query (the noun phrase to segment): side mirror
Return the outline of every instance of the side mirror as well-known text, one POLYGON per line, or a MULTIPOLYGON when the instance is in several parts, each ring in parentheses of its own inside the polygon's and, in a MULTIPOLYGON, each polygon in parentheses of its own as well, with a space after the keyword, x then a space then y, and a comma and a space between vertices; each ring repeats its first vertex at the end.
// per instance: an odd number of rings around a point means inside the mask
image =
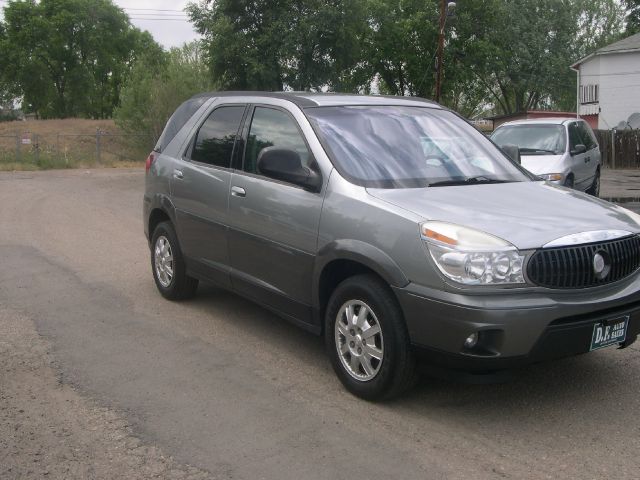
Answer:
POLYGON ((571 156, 573 156, 581 154, 586 152, 587 150, 586 146, 583 144, 578 144, 576 145, 575 145, 574 149, 570 151, 571 156))
POLYGON ((521 156, 519 147, 515 145, 503 145, 500 147, 505 154, 515 162, 518 164, 521 164, 521 156))
POLYGON ((307 167, 303 166, 300 156, 296 151, 288 149, 276 147, 266 147, 260 151, 257 160, 258 171, 268 177, 301 186, 305 189, 318 192, 320 190, 322 183, 321 175, 307 167))

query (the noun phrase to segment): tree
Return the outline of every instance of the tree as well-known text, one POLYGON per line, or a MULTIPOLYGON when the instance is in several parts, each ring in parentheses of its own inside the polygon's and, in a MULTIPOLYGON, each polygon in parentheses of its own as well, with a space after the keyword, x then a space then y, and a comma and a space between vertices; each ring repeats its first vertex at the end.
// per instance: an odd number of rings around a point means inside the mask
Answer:
POLYGON ((140 142, 152 146, 160 135, 168 119, 177 107, 185 100, 197 93, 213 89, 208 68, 202 57, 202 51, 199 42, 193 42, 180 48, 173 48, 160 59, 155 56, 144 56, 137 61, 124 83, 120 96, 120 103, 114 114, 115 123, 126 132, 141 135, 140 142))
POLYGON ((438 34, 437 30, 439 11, 439 3, 435 0, 410 0, 406 1, 370 0, 366 3, 369 14, 370 35, 365 58, 370 65, 370 74, 379 80, 379 87, 382 92, 397 95, 416 95, 429 97, 433 95, 435 54, 438 34))
POLYGON ((626 34, 629 35, 640 33, 640 0, 624 0, 624 4, 626 8, 627 17, 626 20, 626 34))
POLYGON ((333 86, 340 88, 354 88, 354 79, 361 78, 357 65, 361 58, 359 38, 367 29, 362 0, 284 0, 280 1, 258 0, 219 0, 215 2, 208 0, 197 4, 192 2, 187 8, 191 20, 205 39, 205 45, 212 74, 222 88, 245 90, 282 90, 286 88, 300 90, 316 90, 333 86))
MULTIPOLYGON (((434 91, 435 59, 440 0, 205 0, 187 6, 191 19, 203 35, 212 76, 223 88, 273 90, 333 90, 366 92, 372 89, 388 94, 431 97, 434 91)), ((441 102, 469 116, 490 109, 503 114, 534 108, 572 109, 575 102, 575 74, 568 69, 571 64, 588 53, 618 38, 623 29, 625 12, 618 0, 475 0, 460 2, 455 17, 447 18, 444 78, 441 102)))
POLYGON ((452 54, 459 58, 456 69, 473 75, 460 74, 464 91, 470 92, 477 88, 485 92, 488 103, 492 103, 498 113, 510 113, 536 108, 574 109, 575 100, 575 74, 569 70, 569 65, 599 47, 617 38, 622 30, 624 13, 615 0, 511 0, 507 2, 500 0, 478 0, 473 2, 465 2, 464 7, 459 9, 454 38, 448 48, 452 54))
POLYGON ((29 0, 21 1, 17 0, 9 3, 4 9, 5 20, 4 25, 5 34, 0 40, 0 51, 6 54, 1 77, 1 84, 10 86, 14 94, 23 97, 23 106, 43 117, 85 116, 96 118, 106 118, 111 116, 114 107, 118 102, 119 91, 122 81, 141 48, 149 49, 157 53, 160 49, 148 33, 143 33, 131 26, 125 13, 109 0, 42 0, 38 3, 29 0))

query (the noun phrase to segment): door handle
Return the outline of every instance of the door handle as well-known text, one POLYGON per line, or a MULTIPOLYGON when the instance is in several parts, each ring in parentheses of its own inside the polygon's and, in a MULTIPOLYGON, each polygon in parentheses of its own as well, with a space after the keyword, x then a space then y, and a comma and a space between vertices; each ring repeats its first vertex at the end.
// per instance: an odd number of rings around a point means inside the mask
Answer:
POLYGON ((232 186, 231 191, 231 195, 233 196, 240 197, 244 197, 246 196, 246 192, 244 188, 239 187, 235 186, 232 186))
POLYGON ((181 180, 182 178, 183 180, 183 174, 182 170, 176 169, 174 169, 173 172, 173 178, 181 180))
POLYGON ((585 159, 585 163, 589 163, 591 160, 591 158, 590 157, 586 157, 585 159))

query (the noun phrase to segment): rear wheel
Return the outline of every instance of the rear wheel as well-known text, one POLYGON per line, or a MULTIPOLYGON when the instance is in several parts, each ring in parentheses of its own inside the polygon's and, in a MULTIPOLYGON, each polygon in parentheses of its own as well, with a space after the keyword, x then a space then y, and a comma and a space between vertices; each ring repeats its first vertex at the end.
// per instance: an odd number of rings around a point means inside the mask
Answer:
POLYGON ((169 222, 162 222, 156 226, 152 236, 151 263, 154 279, 159 292, 166 298, 172 300, 181 300, 193 297, 197 289, 198 280, 187 275, 184 261, 173 225, 169 222))
POLYGON ((345 280, 336 288, 328 303, 325 320, 325 342, 335 372, 346 388, 355 395, 368 400, 375 400, 397 396, 410 387, 415 379, 415 364, 411 351, 408 334, 401 310, 389 287, 380 279, 372 275, 358 275, 345 280))

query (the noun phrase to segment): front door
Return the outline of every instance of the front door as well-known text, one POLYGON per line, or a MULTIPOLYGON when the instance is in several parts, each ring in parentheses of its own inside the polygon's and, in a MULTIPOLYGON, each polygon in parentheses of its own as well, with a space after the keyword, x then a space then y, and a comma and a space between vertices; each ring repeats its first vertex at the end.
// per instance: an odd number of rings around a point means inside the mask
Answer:
POLYGON ((295 150, 307 165, 313 165, 313 156, 295 119, 284 109, 268 106, 255 106, 247 118, 246 144, 242 168, 232 174, 229 202, 229 249, 232 272, 232 282, 234 289, 295 319, 307 324, 311 323, 311 295, 313 266, 316 253, 319 222, 324 193, 309 192, 300 187, 265 177, 257 169, 257 158, 263 148, 273 146, 295 150))
MULTIPOLYGON (((584 189, 583 187, 586 181, 588 181, 589 175, 589 169, 586 163, 587 152, 573 155, 570 155, 571 169, 574 175, 574 187, 578 189, 584 189)), ((578 126, 578 122, 572 122, 568 125, 569 135, 569 152, 573 151, 577 145, 584 144, 584 139, 583 139, 578 126)))
POLYGON ((584 143, 587 149, 584 160, 585 168, 585 179, 583 189, 587 189, 592 185, 596 172, 601 160, 600 155, 599 147, 595 136, 586 122, 580 121, 577 125, 584 143))

